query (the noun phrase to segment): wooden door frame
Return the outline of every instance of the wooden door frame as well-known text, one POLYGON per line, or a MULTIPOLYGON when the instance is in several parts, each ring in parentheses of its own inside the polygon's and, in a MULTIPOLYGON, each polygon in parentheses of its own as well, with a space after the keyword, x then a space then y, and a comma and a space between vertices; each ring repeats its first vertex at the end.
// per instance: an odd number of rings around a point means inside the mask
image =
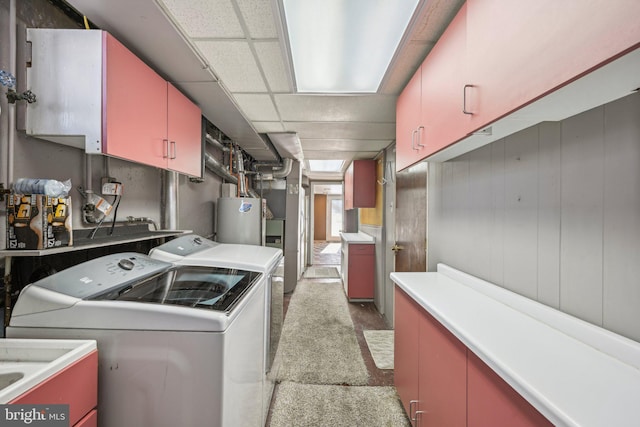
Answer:
MULTIPOLYGON (((326 241, 332 242, 336 242, 340 241, 340 235, 334 238, 331 234, 332 210, 331 204, 332 200, 342 200, 344 206, 344 199, 343 195, 338 195, 326 194, 326 225, 326 241)), ((343 213, 345 212, 343 208, 343 213)))

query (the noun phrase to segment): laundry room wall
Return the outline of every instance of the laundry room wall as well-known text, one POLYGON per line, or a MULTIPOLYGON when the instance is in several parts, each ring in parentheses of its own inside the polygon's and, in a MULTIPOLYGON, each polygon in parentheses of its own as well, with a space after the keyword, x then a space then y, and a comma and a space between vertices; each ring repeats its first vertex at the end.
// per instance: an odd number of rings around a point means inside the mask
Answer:
MULTIPOLYGON (((88 228, 81 222, 81 206, 85 203, 77 187, 86 186, 84 173, 86 156, 82 150, 30 137, 18 130, 15 137, 14 180, 21 177, 46 178, 61 180, 71 179, 74 188, 71 193, 73 208, 73 229, 88 228)), ((110 159, 107 163, 104 156, 94 155, 88 158, 92 167, 92 186, 95 191, 100 188, 101 178, 108 175, 123 183, 124 193, 117 214, 119 220, 129 216, 150 218, 160 225, 162 214, 161 197, 162 187, 161 182, 162 170, 118 159, 110 159)), ((204 181, 196 183, 184 175, 179 176, 178 195, 179 204, 178 215, 178 229, 189 230, 207 237, 212 237, 214 228, 215 202, 220 195, 221 178, 205 169, 204 181)), ((26 27, 51 28, 79 28, 77 24, 47 0, 16 0, 18 32, 18 41, 23 40, 26 27)), ((0 182, 7 186, 7 177, 8 107, 4 93, 0 98, 0 182)), ((9 66, 9 0, 0 0, 0 61, 0 69, 7 70, 9 66)), ((23 74, 25 52, 19 42, 17 77, 23 74)), ((0 229, 1 235, 5 236, 6 207, 0 202, 1 225, 0 229)), ((5 248, 5 241, 2 237, 0 247, 5 248)), ((7 89, 0 87, 3 92, 7 89)))
POLYGON ((640 341, 640 208, 640 94, 636 93, 559 122, 545 122, 446 162, 430 164, 428 191, 429 243, 429 271, 434 271, 437 263, 441 262, 635 340, 640 341))

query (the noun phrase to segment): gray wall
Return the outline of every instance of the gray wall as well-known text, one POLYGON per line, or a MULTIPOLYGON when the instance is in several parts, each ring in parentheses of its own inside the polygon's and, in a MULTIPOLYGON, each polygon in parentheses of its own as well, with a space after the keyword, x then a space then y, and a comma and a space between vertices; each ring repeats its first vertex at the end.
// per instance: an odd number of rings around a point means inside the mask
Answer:
POLYGON ((437 263, 442 262, 640 342, 640 94, 635 94, 560 122, 545 122, 447 162, 430 164, 428 212, 429 216, 429 271, 435 270, 437 263))
POLYGON ((377 226, 362 224, 359 227, 359 231, 371 236, 375 238, 375 264, 374 287, 374 302, 379 312, 384 315, 385 313, 385 287, 386 283, 385 272, 385 263, 386 257, 385 246, 386 242, 384 234, 384 228, 377 226))
MULTIPOLYGON (((73 229, 85 228, 80 221, 81 207, 84 201, 75 187, 84 184, 84 151, 27 136, 19 130, 16 135, 15 148, 15 164, 14 179, 22 177, 49 178, 61 180, 71 179, 74 188, 71 193, 73 206, 73 229)), ((111 159, 109 163, 109 174, 124 183, 124 193, 118 212, 118 218, 123 219, 128 216, 141 217, 150 217, 159 224, 161 220, 161 170, 117 159, 111 159)), ((220 195, 220 178, 206 170, 204 183, 193 183, 185 176, 179 177, 179 213, 178 228, 193 231, 204 236, 212 236, 214 228, 215 201, 220 195)), ((28 27, 75 28, 75 24, 51 5, 47 0, 17 0, 17 13, 19 32, 28 27)), ((6 174, 7 104, 4 93, 6 89, 2 87, 3 94, 0 98, 0 142, 3 150, 0 154, 0 183, 5 181, 6 174)), ((9 59, 8 42, 8 0, 0 0, 0 34, 3 41, 0 45, 0 64, 2 69, 8 69, 9 59)), ((101 177, 107 174, 103 156, 91 156, 93 174, 92 185, 95 191, 99 189, 101 177)), ((5 204, 0 202, 0 230, 5 236, 5 204)), ((5 248, 4 236, 0 241, 0 247, 5 248)))

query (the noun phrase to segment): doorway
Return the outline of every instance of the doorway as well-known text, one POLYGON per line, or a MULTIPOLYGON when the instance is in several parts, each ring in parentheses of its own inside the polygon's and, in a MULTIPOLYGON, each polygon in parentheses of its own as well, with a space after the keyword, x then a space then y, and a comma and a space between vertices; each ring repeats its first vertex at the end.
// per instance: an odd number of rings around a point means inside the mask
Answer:
POLYGON ((341 195, 328 195, 326 206, 327 211, 326 226, 326 240, 333 242, 340 241, 340 233, 342 229, 343 213, 343 199, 341 195))
POLYGON ((340 265, 341 258, 340 245, 340 233, 342 230, 343 208, 343 192, 341 183, 316 183, 311 184, 313 195, 313 206, 311 210, 313 217, 311 221, 312 225, 313 247, 311 253, 310 265, 340 265))

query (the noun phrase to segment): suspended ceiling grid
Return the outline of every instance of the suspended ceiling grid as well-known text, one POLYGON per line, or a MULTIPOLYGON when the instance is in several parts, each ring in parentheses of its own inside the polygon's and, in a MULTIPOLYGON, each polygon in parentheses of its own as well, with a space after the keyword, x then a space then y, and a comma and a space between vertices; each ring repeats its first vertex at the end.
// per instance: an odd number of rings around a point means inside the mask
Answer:
POLYGON ((111 32, 157 71, 181 89, 201 107, 204 115, 257 160, 273 160, 274 156, 264 141, 265 133, 294 132, 298 134, 305 159, 343 159, 347 163, 353 159, 372 158, 395 140, 395 105, 398 95, 462 4, 461 0, 434 0, 421 3, 404 43, 397 53, 378 93, 369 95, 311 95, 294 93, 278 0, 113 0, 106 2, 91 0, 67 0, 70 4, 102 28, 111 32))

